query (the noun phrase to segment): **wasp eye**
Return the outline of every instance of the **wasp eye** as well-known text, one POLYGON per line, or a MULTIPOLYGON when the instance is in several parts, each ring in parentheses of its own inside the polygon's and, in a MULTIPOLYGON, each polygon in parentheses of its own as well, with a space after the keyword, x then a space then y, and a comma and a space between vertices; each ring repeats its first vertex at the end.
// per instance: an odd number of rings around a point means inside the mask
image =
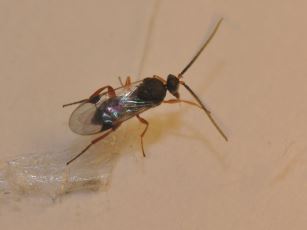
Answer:
POLYGON ((178 91, 177 93, 179 85, 179 80, 175 75, 169 74, 167 80, 167 88, 170 93, 177 98, 178 96, 178 91))

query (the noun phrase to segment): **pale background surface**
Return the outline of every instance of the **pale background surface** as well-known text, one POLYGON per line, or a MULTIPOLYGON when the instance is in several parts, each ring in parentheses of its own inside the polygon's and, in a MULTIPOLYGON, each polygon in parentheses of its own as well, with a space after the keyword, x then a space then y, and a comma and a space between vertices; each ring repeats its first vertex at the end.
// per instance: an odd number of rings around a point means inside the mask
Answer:
MULTIPOLYGON (((231 140, 226 144, 204 115, 199 111, 183 105, 162 106, 142 116, 152 122, 144 143, 148 157, 143 160, 140 156, 138 135, 142 129, 135 119, 126 123, 137 143, 124 143, 131 146, 131 153, 121 157, 114 170, 111 187, 105 192, 72 194, 53 204, 42 207, 21 203, 13 207, 0 206, 1 229, 207 229, 306 229, 307 223, 307 133, 306 128, 307 106, 306 97, 307 73, 306 62, 307 58, 306 1, 301 0, 293 1, 262 0, 256 1, 189 0, 179 1, 160 1, 155 21, 146 60, 141 77, 158 74, 164 77, 169 73, 178 73, 203 42, 219 17, 224 17, 224 21, 216 36, 206 51, 184 78, 207 104, 231 140)), ((117 77, 130 75, 137 79, 146 34, 155 2, 137 0, 129 1, 23 1, 1 0, 0 5, 0 116, 1 133, 0 157, 4 159, 21 153, 58 149, 76 142, 87 143, 88 139, 72 134, 66 124, 72 108, 62 110, 61 104, 88 96, 95 89, 106 84, 118 86, 117 77)))

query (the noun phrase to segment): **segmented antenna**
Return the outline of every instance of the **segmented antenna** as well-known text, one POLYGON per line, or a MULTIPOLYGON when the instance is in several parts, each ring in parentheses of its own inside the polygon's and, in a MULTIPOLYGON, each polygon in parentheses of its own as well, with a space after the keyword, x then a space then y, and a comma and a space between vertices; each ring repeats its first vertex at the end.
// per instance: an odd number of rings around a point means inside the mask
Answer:
POLYGON ((213 31, 209 37, 206 41, 201 48, 192 59, 187 65, 178 75, 178 77, 179 79, 183 77, 183 75, 193 64, 197 59, 199 56, 207 46, 210 42, 216 33, 220 25, 223 20, 223 18, 221 18, 216 25, 213 31))
MULTIPOLYGON (((180 85, 181 83, 191 94, 199 104, 201 107, 205 112, 212 123, 221 135, 225 140, 225 141, 229 141, 227 137, 222 130, 218 125, 211 115, 210 111, 208 110, 200 99, 186 83, 182 81, 180 81, 180 85)), ((216 25, 213 31, 209 37, 200 49, 192 59, 182 71, 178 74, 178 79, 182 78, 184 73, 190 68, 210 42, 216 33, 220 25, 223 20, 223 18, 221 18, 216 25)))
POLYGON ((211 115, 211 113, 205 106, 199 98, 186 83, 181 81, 180 83, 187 89, 196 100, 207 115, 212 123, 221 135, 225 140, 226 141, 228 141, 228 139, 227 137, 222 130, 218 125, 211 115))

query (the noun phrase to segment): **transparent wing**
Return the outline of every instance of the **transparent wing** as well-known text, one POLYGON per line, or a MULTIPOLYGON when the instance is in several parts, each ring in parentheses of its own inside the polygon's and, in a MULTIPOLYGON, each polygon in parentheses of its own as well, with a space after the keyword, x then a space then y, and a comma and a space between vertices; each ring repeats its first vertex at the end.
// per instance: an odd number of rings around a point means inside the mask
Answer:
POLYGON ((138 81, 133 83, 128 87, 122 87, 115 89, 116 97, 109 97, 107 93, 100 94, 100 98, 96 104, 90 103, 83 103, 76 108, 73 112, 70 118, 69 122, 69 126, 72 131, 78 134, 83 135, 90 135, 101 132, 103 129, 103 125, 101 121, 102 118, 97 116, 97 114, 106 108, 106 104, 107 102, 108 112, 111 114, 113 123, 115 125, 120 123, 152 107, 156 106, 156 104, 152 102, 146 102, 138 98, 135 94, 136 89, 140 85, 142 81, 138 81))
POLYGON ((101 131, 102 129, 102 125, 97 123, 94 123, 92 120, 95 114, 97 109, 95 105, 96 104, 88 103, 84 103, 80 105, 73 111, 69 120, 69 126, 72 131, 78 134, 83 135, 89 135, 97 133, 101 131))

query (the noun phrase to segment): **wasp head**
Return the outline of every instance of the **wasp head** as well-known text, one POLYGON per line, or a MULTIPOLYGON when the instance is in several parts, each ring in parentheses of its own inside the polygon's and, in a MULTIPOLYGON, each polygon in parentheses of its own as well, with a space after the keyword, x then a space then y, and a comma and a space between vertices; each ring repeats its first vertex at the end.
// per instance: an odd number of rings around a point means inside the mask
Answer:
POLYGON ((174 96, 178 99, 179 99, 179 95, 178 90, 180 82, 179 81, 179 77, 178 79, 175 75, 169 74, 167 78, 167 81, 166 86, 168 91, 174 96))

